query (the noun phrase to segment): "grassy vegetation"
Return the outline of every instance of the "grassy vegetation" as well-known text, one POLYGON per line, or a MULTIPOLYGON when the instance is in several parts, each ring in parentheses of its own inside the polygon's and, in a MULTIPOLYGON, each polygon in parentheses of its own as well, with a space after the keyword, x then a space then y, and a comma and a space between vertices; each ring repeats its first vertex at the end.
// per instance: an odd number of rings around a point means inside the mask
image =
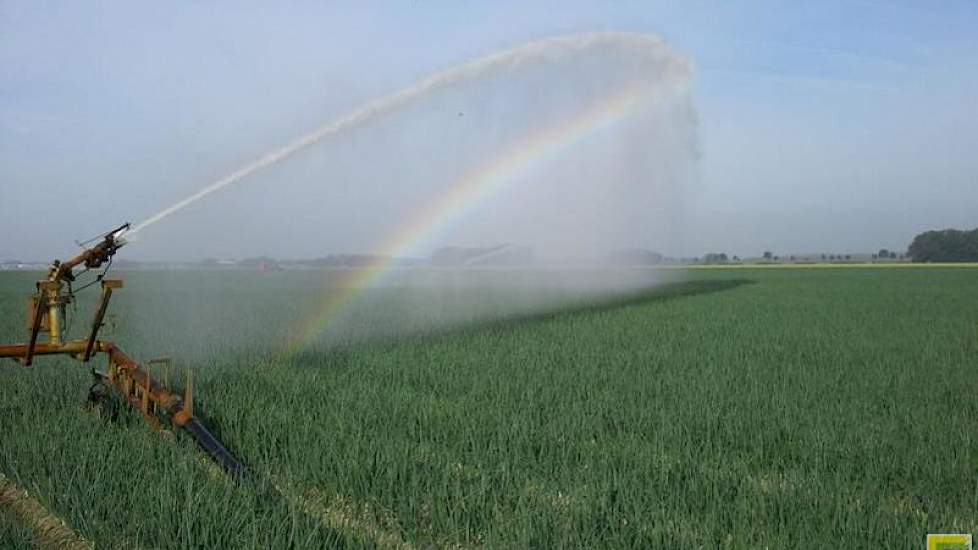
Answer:
POLYGON ((27 550, 31 548, 31 542, 33 536, 29 529, 23 527, 14 521, 14 519, 5 514, 0 513, 0 541, 5 549, 16 550, 27 550))
POLYGON ((870 262, 789 262, 785 263, 772 261, 768 263, 744 263, 706 264, 687 266, 683 266, 682 269, 693 270, 744 269, 872 269, 922 269, 926 270, 941 269, 971 269, 978 268, 978 263, 957 262, 951 263, 937 263, 887 262, 878 261, 870 262))
MULTIPOLYGON (((595 297, 543 315, 528 312, 567 301, 573 290, 545 293, 471 289, 436 303, 439 289, 379 290, 337 330, 300 353, 283 357, 277 341, 317 306, 310 302, 310 273, 235 274, 230 282, 195 273, 191 288, 177 275, 131 274, 118 307, 125 324, 113 337, 144 359, 167 351, 196 369, 200 414, 243 460, 284 490, 282 499, 252 485, 236 486, 215 475, 184 437, 168 443, 131 414, 111 423, 82 412, 88 374, 76 363, 47 359, 34 371, 0 368, 0 470, 100 547, 355 547, 377 545, 527 547, 796 548, 856 547, 919 548, 928 532, 978 532, 978 402, 978 271, 944 269, 790 270, 697 271, 690 281, 608 303, 595 297)), ((22 299, 32 277, 3 274, 0 283, 1 335, 14 341, 23 335, 22 299)), ((0 520, 0 535, 16 538, 17 531, 0 520)))

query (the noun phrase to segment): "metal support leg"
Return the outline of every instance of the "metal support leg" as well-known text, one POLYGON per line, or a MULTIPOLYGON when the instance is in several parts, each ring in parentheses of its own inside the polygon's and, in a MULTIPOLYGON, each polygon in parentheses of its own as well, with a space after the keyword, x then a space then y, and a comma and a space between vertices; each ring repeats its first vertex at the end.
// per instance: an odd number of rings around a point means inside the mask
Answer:
POLYGON ((82 362, 87 362, 90 358, 94 348, 99 329, 101 328, 106 311, 114 288, 122 288, 122 280, 102 280, 102 295, 90 332, 82 362))

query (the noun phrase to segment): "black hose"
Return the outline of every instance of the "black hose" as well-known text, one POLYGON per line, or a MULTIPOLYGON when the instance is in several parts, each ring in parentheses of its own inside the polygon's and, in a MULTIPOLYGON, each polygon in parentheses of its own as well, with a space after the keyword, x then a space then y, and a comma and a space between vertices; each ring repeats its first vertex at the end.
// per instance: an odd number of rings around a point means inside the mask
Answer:
POLYGON ((230 476, 235 479, 239 479, 245 472, 246 468, 235 456, 231 454, 217 438, 206 429, 207 428, 194 417, 182 427, 188 431, 202 449, 230 476))

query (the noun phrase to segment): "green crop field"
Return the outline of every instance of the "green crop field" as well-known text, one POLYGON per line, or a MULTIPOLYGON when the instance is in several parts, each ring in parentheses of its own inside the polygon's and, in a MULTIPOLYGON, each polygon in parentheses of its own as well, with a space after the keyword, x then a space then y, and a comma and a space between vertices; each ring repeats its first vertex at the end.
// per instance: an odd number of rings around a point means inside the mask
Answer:
MULTIPOLYGON (((65 359, 45 358, 34 368, 0 367, 0 473, 98 548, 321 548, 325 547, 652 548, 922 548, 927 532, 978 532, 978 269, 703 270, 650 291, 579 297, 572 286, 505 288, 475 284, 443 288, 389 288, 366 292, 339 325, 299 351, 288 352, 291 334, 314 311, 324 285, 322 273, 126 273, 110 337, 141 360, 172 354, 177 388, 185 368, 194 368, 197 414, 257 475, 241 484, 222 477, 187 437, 154 433, 136 413, 123 410, 114 421, 86 412, 87 367, 65 359)), ((0 341, 22 341, 24 297, 33 287, 34 273, 0 273, 0 341)), ((11 510, 0 506, 0 546, 25 547, 33 535, 11 510)), ((84 331, 92 295, 79 306, 74 333, 84 331)))

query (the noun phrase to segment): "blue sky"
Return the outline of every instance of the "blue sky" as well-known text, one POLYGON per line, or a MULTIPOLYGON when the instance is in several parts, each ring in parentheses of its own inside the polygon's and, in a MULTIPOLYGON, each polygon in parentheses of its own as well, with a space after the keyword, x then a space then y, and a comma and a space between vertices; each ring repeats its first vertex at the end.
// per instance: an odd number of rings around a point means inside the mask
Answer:
MULTIPOLYGON (((696 70, 693 98, 699 121, 700 158, 683 200, 684 238, 670 253, 697 255, 713 250, 752 256, 763 252, 851 252, 904 248, 915 233, 931 228, 978 226, 978 8, 975 2, 424 2, 395 3, 101 3, 2 2, 0 10, 0 257, 43 258, 62 253, 71 240, 127 219, 141 220, 259 153, 369 100, 458 62, 543 36, 595 30, 623 30, 656 33, 693 61, 696 70)), ((149 241, 139 257, 176 253, 149 241)), ((217 201, 201 210, 200 219, 220 213, 217 201)), ((179 248, 198 258, 191 243, 183 241, 179 248)))

